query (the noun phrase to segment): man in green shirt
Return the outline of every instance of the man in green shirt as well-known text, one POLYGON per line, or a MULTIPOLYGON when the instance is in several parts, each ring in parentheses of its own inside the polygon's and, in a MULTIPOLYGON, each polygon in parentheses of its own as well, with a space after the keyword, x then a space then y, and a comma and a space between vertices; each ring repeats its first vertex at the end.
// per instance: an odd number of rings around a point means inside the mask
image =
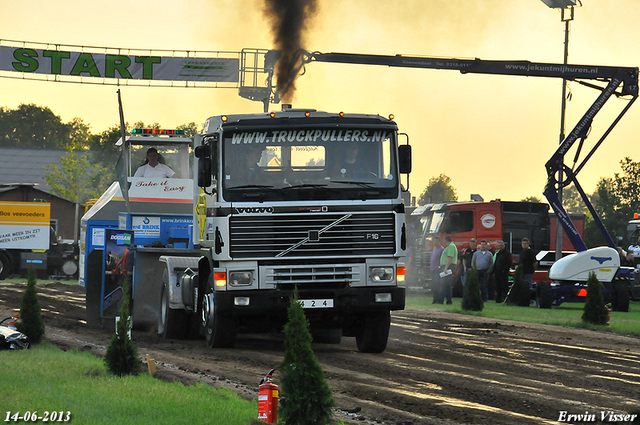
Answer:
POLYGON ((452 304, 452 292, 454 272, 457 265, 458 257, 458 252, 455 244, 453 241, 451 236, 447 235, 445 238, 445 248, 440 258, 441 280, 441 290, 442 302, 446 296, 448 305, 452 304))

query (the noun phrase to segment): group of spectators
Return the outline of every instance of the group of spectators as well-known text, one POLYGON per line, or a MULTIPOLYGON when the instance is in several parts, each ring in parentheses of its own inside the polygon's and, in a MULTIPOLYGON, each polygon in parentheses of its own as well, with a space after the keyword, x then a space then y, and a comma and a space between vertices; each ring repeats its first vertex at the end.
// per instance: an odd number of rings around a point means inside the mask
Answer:
MULTIPOLYGON (((430 266, 432 282, 433 304, 443 304, 445 300, 447 304, 452 304, 452 294, 457 269, 464 290, 471 271, 475 265, 483 302, 493 298, 498 303, 502 303, 506 298, 509 286, 508 281, 509 275, 513 262, 512 256, 503 241, 495 241, 495 250, 488 241, 482 240, 478 248, 477 240, 473 237, 469 242, 469 247, 458 250, 451 236, 446 235, 442 245, 439 235, 433 238, 434 248, 432 253, 430 266)), ((523 238, 519 261, 523 268, 523 281, 530 287, 537 262, 534 253, 527 238, 523 238)))

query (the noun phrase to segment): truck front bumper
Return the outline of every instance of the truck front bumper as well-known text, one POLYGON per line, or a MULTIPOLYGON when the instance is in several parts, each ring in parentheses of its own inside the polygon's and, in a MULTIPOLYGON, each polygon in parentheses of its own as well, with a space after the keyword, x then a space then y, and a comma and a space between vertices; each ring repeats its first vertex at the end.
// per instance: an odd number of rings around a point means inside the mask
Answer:
MULTIPOLYGON (((405 305, 405 288, 394 286, 379 286, 374 287, 359 287, 339 289, 307 290, 303 288, 298 288, 298 299, 303 300, 312 300, 316 301, 315 305, 307 305, 307 311, 326 312, 324 313, 351 315, 355 314, 388 310, 403 310, 405 305)), ((293 290, 247 290, 215 291, 216 309, 220 314, 243 315, 285 315, 291 298, 295 295, 293 290)))

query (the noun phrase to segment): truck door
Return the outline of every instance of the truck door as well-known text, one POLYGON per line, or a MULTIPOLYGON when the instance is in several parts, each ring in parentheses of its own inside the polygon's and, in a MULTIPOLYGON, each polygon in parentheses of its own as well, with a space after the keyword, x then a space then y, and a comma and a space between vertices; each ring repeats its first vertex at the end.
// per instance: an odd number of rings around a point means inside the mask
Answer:
POLYGON ((489 203, 487 204, 479 204, 476 212, 477 232, 476 238, 478 243, 482 240, 487 240, 491 245, 497 240, 502 239, 502 217, 500 213, 500 208, 499 203, 489 203))

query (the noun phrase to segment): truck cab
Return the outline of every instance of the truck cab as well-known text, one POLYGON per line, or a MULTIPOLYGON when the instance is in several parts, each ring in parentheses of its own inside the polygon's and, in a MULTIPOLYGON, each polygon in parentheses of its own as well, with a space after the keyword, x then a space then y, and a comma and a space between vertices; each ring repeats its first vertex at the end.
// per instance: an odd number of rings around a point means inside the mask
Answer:
MULTIPOLYGON (((297 292, 310 320, 312 332, 333 335, 330 339, 336 341, 342 336, 355 336, 360 351, 381 352, 386 348, 391 310, 404 309, 404 258, 407 238, 400 181, 401 173, 407 173, 408 154, 406 148, 399 149, 396 122, 379 116, 286 109, 281 112, 211 117, 205 123, 204 134, 196 139, 196 155, 199 161, 198 185, 201 189, 200 200, 196 206, 199 230, 196 234, 202 250, 198 268, 197 290, 188 302, 200 311, 208 344, 213 347, 232 346, 237 332, 279 329, 286 323, 289 299, 297 292)), ((196 285, 191 278, 179 286, 196 285)))

